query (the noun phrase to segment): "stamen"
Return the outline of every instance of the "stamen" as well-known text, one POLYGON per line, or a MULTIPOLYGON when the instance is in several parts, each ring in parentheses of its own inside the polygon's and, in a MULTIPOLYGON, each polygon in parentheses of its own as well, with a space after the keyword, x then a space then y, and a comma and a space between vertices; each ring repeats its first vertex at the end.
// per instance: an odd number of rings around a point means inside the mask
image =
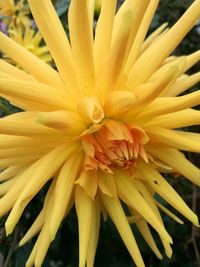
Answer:
POLYGON ((130 173, 134 172, 133 168, 135 168, 136 161, 138 157, 139 157, 148 163, 148 157, 145 151, 144 146, 148 141, 148 137, 144 131, 138 127, 134 126, 127 126, 125 123, 108 120, 100 129, 100 130, 92 134, 85 135, 82 140, 83 149, 86 155, 85 158, 85 170, 93 170, 100 169, 107 172, 112 173, 118 168, 122 168, 129 171, 130 173))

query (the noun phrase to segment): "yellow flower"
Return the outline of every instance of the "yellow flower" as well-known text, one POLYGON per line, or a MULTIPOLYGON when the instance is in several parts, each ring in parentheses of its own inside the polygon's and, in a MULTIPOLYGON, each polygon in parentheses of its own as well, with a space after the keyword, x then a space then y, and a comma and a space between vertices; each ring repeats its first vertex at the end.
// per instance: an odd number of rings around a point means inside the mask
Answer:
POLYGON ((29 10, 26 9, 24 4, 24 0, 21 0, 16 3, 16 1, 14 0, 1 0, 0 3, 0 15, 5 17, 4 20, 5 23, 10 26, 17 26, 15 27, 24 26, 30 26, 31 22, 31 21, 28 16, 29 12, 30 14, 29 10))
MULTIPOLYGON (((46 45, 41 45, 42 41, 42 37, 40 32, 38 31, 36 32, 33 28, 29 27, 26 27, 24 30, 21 28, 12 27, 8 32, 9 33, 9 37, 24 47, 32 53, 37 56, 45 62, 49 63, 50 62, 52 61, 52 58, 46 45)), ((15 65, 15 62, 5 54, 5 55, 2 56, 6 59, 5 60, 14 65, 15 65)))
POLYGON ((0 33, 0 49, 25 69, 27 73, 18 69, 4 61, 0 60, 0 95, 25 111, 0 119, 0 166, 2 170, 0 177, 0 195, 0 217, 10 211, 5 225, 7 235, 12 232, 26 207, 48 180, 52 181, 40 213, 31 227, 20 243, 21 246, 39 232, 38 238, 26 265, 40 267, 51 242, 54 238, 63 219, 75 204, 78 219, 79 235, 79 267, 93 267, 98 239, 101 213, 110 216, 134 261, 138 267, 143 267, 144 263, 129 223, 135 223, 139 230, 154 253, 161 259, 161 255, 150 232, 150 225, 159 234, 167 256, 171 257, 172 251, 171 247, 172 239, 166 230, 160 214, 160 209, 178 222, 183 222, 154 198, 157 193, 195 225, 199 225, 197 217, 162 175, 162 172, 180 173, 196 185, 200 185, 200 170, 186 159, 182 151, 200 152, 200 135, 183 131, 178 128, 200 124, 200 112, 191 108, 200 103, 200 91, 180 95, 200 80, 200 73, 189 75, 184 73, 200 59, 200 50, 188 56, 170 57, 172 52, 194 25, 200 14, 200 0, 196 0, 186 12, 170 30, 163 25, 145 40, 145 37, 159 1, 126 0, 116 14, 116 0, 102 1, 102 7, 94 38, 92 14, 87 1, 71 0, 69 11, 70 43, 68 40, 52 4, 50 0, 28 0, 31 11, 55 61, 58 71, 53 69, 29 51, 2 33, 0 33), (129 213, 123 210, 122 203, 127 206, 129 213))

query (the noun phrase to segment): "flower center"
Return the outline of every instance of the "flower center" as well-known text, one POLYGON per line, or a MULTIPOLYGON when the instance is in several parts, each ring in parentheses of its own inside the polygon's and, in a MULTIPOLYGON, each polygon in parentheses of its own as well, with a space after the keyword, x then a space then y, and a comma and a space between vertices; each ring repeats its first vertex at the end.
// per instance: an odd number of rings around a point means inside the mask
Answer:
POLYGON ((113 173, 116 168, 131 169, 135 169, 136 161, 139 157, 148 162, 148 158, 144 148, 144 146, 148 141, 149 139, 145 132, 140 127, 127 125, 121 122, 117 121, 110 120, 106 120, 104 125, 102 126, 100 130, 92 134, 85 135, 82 140, 82 144, 85 155, 85 165, 84 163, 85 170, 95 170, 100 169, 106 172, 113 173))

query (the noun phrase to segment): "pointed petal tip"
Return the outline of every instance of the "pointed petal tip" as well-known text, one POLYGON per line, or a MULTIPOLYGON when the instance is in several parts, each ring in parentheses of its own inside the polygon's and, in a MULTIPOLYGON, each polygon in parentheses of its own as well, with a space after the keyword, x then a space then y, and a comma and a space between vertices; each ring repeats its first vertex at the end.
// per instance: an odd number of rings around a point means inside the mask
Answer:
POLYGON ((157 252, 156 255, 158 259, 163 260, 163 257, 161 253, 159 252, 157 252))
POLYGON ((22 239, 24 238, 22 238, 19 243, 18 246, 18 247, 22 247, 26 242, 22 239))
POLYGON ((8 222, 6 220, 5 227, 6 236, 9 236, 11 233, 12 235, 12 233, 14 229, 12 225, 8 222))
POLYGON ((172 258, 173 251, 171 250, 170 252, 166 252, 166 256, 170 259, 172 258))

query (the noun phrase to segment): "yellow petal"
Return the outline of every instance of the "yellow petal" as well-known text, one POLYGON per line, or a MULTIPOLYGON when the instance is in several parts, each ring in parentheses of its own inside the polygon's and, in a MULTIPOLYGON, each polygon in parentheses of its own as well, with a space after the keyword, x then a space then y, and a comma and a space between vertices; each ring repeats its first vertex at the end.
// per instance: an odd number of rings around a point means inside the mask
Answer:
POLYGON ((155 170, 146 164, 142 162, 141 162, 139 163, 138 164, 138 169, 140 174, 151 186, 155 191, 156 192, 168 202, 189 220, 195 224, 197 226, 199 226, 198 219, 197 217, 177 193, 165 179, 155 170))
MULTIPOLYGON (((172 76, 170 85, 172 85, 176 80, 179 76, 183 74, 185 66, 187 61, 185 56, 181 56, 183 57, 178 57, 177 59, 170 61, 163 65, 159 68, 158 69, 158 70, 154 72, 148 80, 148 82, 156 82, 160 77, 164 76, 166 72, 170 71, 174 73, 173 78, 172 76)), ((164 92, 164 89, 163 90, 164 92)))
POLYGON ((102 3, 101 12, 97 23, 95 35, 94 50, 95 69, 96 73, 102 68, 103 64, 108 56, 111 48, 112 31, 113 27, 114 18, 116 7, 117 0, 113 0, 107 1, 108 0, 103 0, 102 3))
POLYGON ((112 45, 116 40, 118 35, 120 35, 120 25, 122 25, 124 20, 124 15, 125 17, 128 12, 130 13, 132 12, 135 6, 135 4, 133 0, 126 0, 121 6, 117 12, 114 19, 113 35, 112 38, 112 45))
POLYGON ((32 101, 25 99, 19 98, 15 96, 3 95, 2 93, 2 98, 3 98, 10 102, 11 105, 16 106, 20 109, 28 111, 39 111, 37 110, 46 111, 51 111, 52 109, 52 107, 48 104, 46 104, 39 102, 34 101, 34 98, 33 101, 32 101))
POLYGON ((114 174, 110 174, 105 172, 99 172, 99 187, 103 194, 104 194, 110 197, 115 197, 117 196, 117 192, 116 185, 113 175, 114 174))
POLYGON ((1 134, 28 136, 36 136, 40 135, 47 136, 54 136, 58 135, 62 136, 60 132, 56 130, 42 125, 37 123, 26 122, 18 120, 13 119, 9 119, 9 121, 6 116, 5 118, 0 119, 0 128, 1 134))
POLYGON ((83 122, 82 118, 76 113, 71 111, 61 110, 56 110, 58 111, 48 112, 39 112, 38 116, 37 116, 35 121, 43 125, 63 131, 66 131, 68 136, 76 137, 77 135, 79 136, 86 129, 87 125, 87 124, 83 122))
POLYGON ((195 0, 185 13, 169 31, 161 38, 157 42, 153 43, 150 47, 146 49, 133 66, 129 74, 128 79, 128 83, 135 86, 139 84, 144 83, 161 64, 172 52, 181 41, 194 25, 200 14, 200 0, 195 0), (159 50, 159 57, 158 55, 159 50), (148 67, 151 66, 151 68, 148 67))
POLYGON ((82 187, 82 188, 88 195, 90 197, 93 199, 96 197, 98 186, 98 176, 96 170, 94 171, 82 171, 79 178, 77 179, 76 184, 77 184, 82 187))
MULTIPOLYGON (((150 1, 150 2, 143 17, 136 35, 134 39, 133 43, 131 47, 130 52, 126 61, 124 71, 127 74, 130 70, 133 64, 137 58, 140 53, 141 47, 148 30, 154 14, 157 8, 159 1, 160 0, 156 0, 154 1, 150 1)), ((138 4, 142 5, 139 7, 142 8, 142 11, 144 10, 147 1, 138 1, 138 4)), ((135 19, 137 18, 134 18, 134 25, 135 23, 135 19)), ((142 13, 140 9, 140 14, 143 13, 143 11, 142 13)))
POLYGON ((100 221, 100 206, 99 199, 98 199, 92 202, 92 222, 90 231, 90 235, 88 247, 87 260, 87 267, 93 267, 94 265, 94 261, 97 247, 99 235, 100 221))
POLYGON ((9 158, 19 157, 32 155, 34 154, 38 154, 45 153, 49 152, 50 148, 49 149, 40 147, 34 147, 27 149, 27 147, 21 147, 23 148, 18 148, 2 149, 0 151, 0 159, 9 158))
POLYGON ((136 224, 139 230, 147 243, 158 258, 161 259, 163 258, 160 252, 157 247, 157 246, 155 242, 148 226, 148 225, 144 219, 142 219, 138 221, 137 220, 136 224))
MULTIPOLYGON (((12 210, 6 222, 6 231, 9 235, 13 230, 20 217, 26 206, 30 201, 38 192, 48 180, 52 178, 55 173, 69 156, 76 148, 76 146, 72 145, 71 148, 67 145, 63 145, 56 148, 42 158, 34 164, 37 166, 31 174, 28 183, 26 180, 26 185, 22 184, 27 176, 23 177, 23 181, 21 178, 21 185, 23 189, 12 210)), ((30 166, 33 168, 34 165, 30 166)))
POLYGON ((19 81, 5 80, 1 79, 0 82, 0 94, 6 95, 14 97, 17 97, 23 100, 29 100, 33 102, 39 102, 44 104, 49 105, 49 110, 62 109, 67 109, 68 107, 66 99, 68 95, 57 91, 55 87, 52 87, 41 83, 35 82, 23 82, 19 81))
POLYGON ((25 166, 23 165, 14 165, 12 166, 11 166, 6 169, 0 173, 0 182, 3 182, 7 180, 11 179, 24 170, 25 166))
POLYGON ((181 135, 179 132, 179 131, 172 130, 159 127, 152 127, 148 129, 146 129, 146 131, 150 139, 151 140, 160 143, 164 145, 167 145, 181 150, 195 152, 199 153, 200 151, 200 144, 199 142, 195 140, 191 140, 189 137, 181 135))
POLYGON ((200 111, 191 109, 187 109, 180 111, 171 113, 164 115, 159 116, 149 121, 145 124, 145 128, 148 127, 155 126, 167 128, 178 128, 196 125, 200 124, 200 111))
POLYGON ((91 24, 89 14, 89 10, 88 1, 72 0, 69 9, 68 17, 69 23, 70 39, 72 47, 72 51, 74 59, 76 63, 76 67, 79 74, 79 81, 81 88, 82 92, 90 95, 93 93, 94 81, 94 70, 93 47, 93 38, 91 28, 91 24))
POLYGON ((52 217, 51 209, 54 201, 54 197, 55 181, 57 180, 54 180, 49 189, 47 195, 45 199, 44 208, 45 213, 44 224, 41 231, 39 236, 33 249, 33 253, 34 265, 36 267, 41 267, 41 266, 46 255, 50 244, 51 242, 49 227, 49 224, 52 217))
POLYGON ((45 136, 44 139, 40 137, 40 139, 36 138, 32 138, 23 136, 7 135, 1 134, 0 137, 0 149, 5 149, 23 147, 30 147, 39 146, 50 147, 54 147, 64 141, 63 137, 60 137, 60 140, 56 140, 57 138, 58 137, 54 138, 54 136, 50 137, 47 137, 47 133, 45 136), (44 144, 44 140, 46 141, 44 144))
POLYGON ((25 164, 28 166, 34 161, 41 157, 43 157, 45 152, 44 151, 39 153, 37 153, 37 154, 21 156, 20 157, 18 156, 16 157, 4 158, 0 160, 0 168, 6 168, 12 165, 25 164))
POLYGON ((114 223, 120 235, 124 242, 137 267, 143 267, 145 266, 138 247, 127 219, 120 203, 118 199, 116 198, 111 198, 105 195, 101 194, 101 196, 102 202, 114 223))
POLYGON ((181 224, 185 223, 181 220, 174 214, 164 206, 161 204, 157 202, 157 206, 165 213, 170 217, 177 222, 181 224))
POLYGON ((83 97, 79 102, 77 106, 77 110, 80 115, 86 122, 91 123, 99 123, 103 120, 104 116, 104 112, 100 102, 99 101, 96 97, 83 97))
POLYGON ((177 172, 181 174, 187 178, 193 183, 199 186, 200 186, 200 169, 195 166, 188 160, 186 158, 183 153, 182 153, 175 149, 170 148, 158 149, 160 150, 153 148, 150 147, 146 149, 149 152, 154 156, 170 166, 177 172))
POLYGON ((2 51, 15 61, 37 79, 40 81, 51 85, 58 86, 59 88, 63 86, 59 76, 58 73, 45 63, 36 56, 8 37, 1 32, 0 33, 0 50, 2 51))
POLYGON ((10 75, 14 78, 22 80, 30 81, 35 80, 32 76, 27 74, 27 73, 12 65, 8 63, 4 60, 1 59, 0 62, 0 70, 10 75))
POLYGON ((137 100, 135 96, 132 92, 124 91, 115 91, 109 95, 104 105, 104 109, 107 116, 110 117, 114 118, 118 118, 122 116, 132 108, 135 106, 133 105, 137 103, 137 100))
POLYGON ((163 24, 151 33, 145 40, 142 45, 141 52, 142 54, 144 51, 144 49, 145 51, 147 47, 158 38, 161 36, 162 36, 163 32, 165 31, 167 26, 168 26, 168 23, 163 23, 163 24))
MULTIPOLYGON (((125 11, 120 19, 120 22, 117 22, 118 18, 117 20, 118 15, 116 15, 115 20, 115 24, 119 24, 117 30, 116 37, 115 34, 115 28, 113 31, 113 36, 114 40, 109 55, 106 60, 105 64, 102 70, 98 73, 96 81, 95 90, 95 96, 96 94, 103 103, 106 93, 109 94, 114 88, 117 81, 116 77, 120 78, 120 72, 124 58, 131 27, 133 25, 132 22, 133 16, 132 12, 129 7, 128 10, 125 11)), ((121 8, 118 13, 116 14, 120 14, 121 8)), ((132 0, 128 0, 128 2, 132 2, 132 0)))
POLYGON ((54 239, 58 229, 65 215, 71 196, 74 185, 74 182, 77 177, 77 175, 79 171, 80 165, 82 158, 80 155, 76 154, 75 155, 66 161, 60 172, 56 181, 54 193, 54 201, 53 208, 51 211, 52 216, 51 214, 50 228, 51 240, 53 240, 54 239))
MULTIPOLYGON (((148 188, 147 190, 147 184, 144 184, 144 182, 139 180, 136 180, 135 182, 137 187, 143 196, 146 200, 153 211, 157 216, 157 217, 162 225, 164 226, 164 224, 162 220, 161 216, 157 207, 154 197, 153 198, 154 192, 150 192, 151 188, 148 188)), ((164 246, 166 255, 170 258, 171 258, 172 254, 172 249, 170 244, 168 240, 165 239, 160 236, 163 246, 164 246)), ((159 235, 161 234, 159 233, 158 233, 159 235)))
POLYGON ((179 95, 187 90, 192 87, 200 81, 200 72, 198 72, 194 74, 177 80, 174 84, 165 91, 163 92, 162 96, 167 97, 171 97, 179 95))
POLYGON ((51 1, 49 0, 29 0, 28 2, 32 13, 36 22, 39 27, 40 31, 42 34, 54 59, 58 69, 64 82, 66 87, 71 94, 76 94, 78 87, 77 78, 75 74, 75 68, 70 46, 65 32, 51 1))
POLYGON ((75 195, 75 202, 76 210, 78 218, 79 236, 79 267, 85 267, 87 256, 89 243, 90 237, 90 231, 92 223, 92 219, 93 201, 85 192, 80 186, 76 186, 75 195))
POLYGON ((165 68, 161 68, 163 69, 157 72, 159 73, 155 73, 156 75, 155 79, 150 80, 149 82, 138 86, 137 87, 130 90, 134 93, 138 100, 136 107, 131 112, 131 114, 135 114, 139 112, 140 111, 144 110, 144 107, 152 102, 165 90, 175 81, 179 73, 179 67, 177 64, 173 66, 168 66, 165 68))
POLYGON ((184 72, 185 72, 189 69, 194 65, 199 62, 200 58, 200 50, 197 51, 187 56, 187 63, 185 67, 184 72))
POLYGON ((146 110, 142 113, 141 113, 140 117, 142 117, 146 116, 151 117, 161 115, 178 111, 189 108, 195 106, 197 106, 200 102, 200 91, 197 91, 183 96, 175 97, 161 97, 154 100, 154 102, 149 105, 147 110, 146 110))
POLYGON ((15 178, 11 179, 10 180, 0 184, 0 196, 2 196, 6 194, 11 188, 13 185, 15 181, 15 178))
POLYGON ((143 218, 149 222, 152 226, 159 234, 161 236, 166 240, 171 243, 172 241, 171 237, 169 235, 163 225, 159 220, 158 216, 153 211, 151 208, 142 196, 138 190, 133 180, 130 180, 127 176, 126 178, 123 174, 119 174, 115 176, 117 186, 117 190, 120 197, 124 201, 131 207, 135 209, 143 218))
POLYGON ((45 216, 44 216, 45 214, 43 209, 39 214, 34 222, 25 235, 20 241, 19 246, 22 246, 34 237, 41 229, 44 223, 44 221, 45 216))

